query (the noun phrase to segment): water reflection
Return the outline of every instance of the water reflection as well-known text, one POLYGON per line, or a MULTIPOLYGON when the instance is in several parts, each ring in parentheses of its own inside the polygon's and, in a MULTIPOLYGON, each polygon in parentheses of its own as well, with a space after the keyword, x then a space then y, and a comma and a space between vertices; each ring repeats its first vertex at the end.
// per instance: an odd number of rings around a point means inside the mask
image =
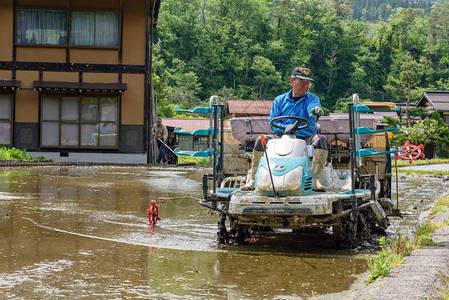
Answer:
MULTIPOLYGON (((255 243, 242 247, 225 247, 219 250, 215 245, 217 217, 198 205, 196 199, 201 197, 201 171, 150 170, 146 168, 68 167, 36 167, 32 168, 12 168, 0 170, 0 261, 0 298, 148 298, 167 299, 192 297, 238 299, 245 298, 306 297, 345 290, 355 281, 355 276, 366 270, 365 258, 353 251, 345 252, 332 250, 332 241, 317 233, 311 241, 306 234, 279 233, 262 235, 255 243), (161 202, 160 213, 162 219, 155 228, 148 228, 146 211, 152 199, 161 202), (159 201, 160 197, 172 200, 159 201)), ((409 189, 418 184, 428 193, 437 183, 420 183, 412 181, 404 185, 409 189)), ((409 207, 428 196, 418 195, 401 204, 409 207)))

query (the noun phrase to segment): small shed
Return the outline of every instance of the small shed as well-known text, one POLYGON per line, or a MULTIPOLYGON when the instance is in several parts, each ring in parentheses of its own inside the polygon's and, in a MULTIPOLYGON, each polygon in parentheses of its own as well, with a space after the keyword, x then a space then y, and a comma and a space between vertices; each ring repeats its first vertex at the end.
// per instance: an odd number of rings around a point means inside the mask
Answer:
POLYGON ((449 91, 425 91, 422 96, 416 105, 416 107, 423 107, 427 109, 429 113, 436 111, 438 111, 443 120, 445 124, 449 126, 449 91))
POLYGON ((239 117, 244 117, 265 116, 269 116, 270 114, 273 101, 269 100, 228 100, 227 105, 227 110, 228 114, 230 114, 232 118, 239 117))
MULTIPOLYGON (((182 151, 188 151, 195 152, 206 151, 210 146, 210 135, 212 132, 210 121, 210 119, 185 119, 167 118, 163 119, 163 123, 167 126, 169 133, 173 134, 173 146, 180 149, 182 151)), ((227 127, 229 122, 225 121, 224 126, 227 127)))

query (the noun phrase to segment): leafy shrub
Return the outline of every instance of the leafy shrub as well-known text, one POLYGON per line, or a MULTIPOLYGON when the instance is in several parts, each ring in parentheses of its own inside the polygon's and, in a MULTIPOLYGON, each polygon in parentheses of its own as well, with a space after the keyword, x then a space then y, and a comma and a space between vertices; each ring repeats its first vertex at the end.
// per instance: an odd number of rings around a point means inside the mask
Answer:
POLYGON ((0 150, 0 161, 11 160, 25 160, 32 161, 30 160, 36 161, 40 161, 45 160, 45 158, 41 156, 34 158, 30 155, 24 150, 13 148, 5 147, 1 147, 0 150))

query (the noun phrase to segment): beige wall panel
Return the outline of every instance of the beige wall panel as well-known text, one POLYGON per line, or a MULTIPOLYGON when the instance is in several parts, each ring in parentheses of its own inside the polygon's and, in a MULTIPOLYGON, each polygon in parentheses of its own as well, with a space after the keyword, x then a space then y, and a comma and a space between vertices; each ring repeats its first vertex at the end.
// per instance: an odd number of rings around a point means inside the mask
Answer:
POLYGON ((64 63, 66 60, 66 52, 65 48, 61 48, 39 47, 17 47, 17 61, 42 62, 51 62, 64 63))
MULTIPOLYGON (((120 0, 93 0, 95 1, 89 0, 70 0, 69 4, 71 8, 92 9, 101 9, 118 10, 120 7, 120 0)), ((127 0, 125 0, 126 3, 127 0)))
POLYGON ((34 123, 39 121, 38 115, 39 109, 38 110, 39 100, 39 93, 33 90, 20 90, 16 92, 15 121, 17 122, 34 123))
POLYGON ((123 51, 123 64, 136 64, 141 65, 145 64, 145 2, 142 0, 130 0, 124 2, 123 13, 123 33, 122 37, 123 51))
POLYGON ((64 0, 18 0, 16 4, 20 7, 37 7, 44 8, 48 7, 55 8, 66 8, 66 1, 64 0))
POLYGON ((77 72, 44 72, 43 75, 43 80, 46 81, 61 81, 74 82, 78 82, 79 80, 79 73, 77 72))
POLYGON ((0 3, 0 60, 7 61, 12 61, 13 35, 13 0, 1 0, 0 3))
POLYGON ((39 79, 39 72, 37 71, 17 71, 16 74, 16 79, 21 81, 21 87, 33 87, 33 82, 39 79))
POLYGON ((88 82, 107 83, 118 83, 118 74, 116 73, 83 73, 83 82, 88 82))
POLYGON ((71 63, 83 63, 88 64, 92 63, 99 64, 118 64, 118 50, 100 49, 77 49, 71 48, 70 53, 70 59, 71 63))
POLYGON ((0 70, 0 80, 12 80, 12 71, 0 70))
POLYGON ((127 91, 122 94, 121 115, 121 123, 125 125, 144 125, 144 75, 140 74, 123 74, 123 82, 127 84, 127 91))
MULTIPOLYGON (((39 94, 37 91, 26 89, 19 89, 16 94, 16 101, 15 122, 38 122, 39 118, 38 114, 39 110, 39 94)), ((38 80, 39 73, 35 71, 17 71, 17 79, 22 81, 21 83, 21 87, 33 87, 33 81, 38 80)))

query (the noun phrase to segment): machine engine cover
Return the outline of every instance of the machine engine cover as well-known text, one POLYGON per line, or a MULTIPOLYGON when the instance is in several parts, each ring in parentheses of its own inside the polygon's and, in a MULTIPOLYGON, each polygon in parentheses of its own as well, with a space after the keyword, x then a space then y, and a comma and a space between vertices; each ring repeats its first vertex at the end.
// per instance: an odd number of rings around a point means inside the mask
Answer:
POLYGON ((301 139, 297 139, 294 137, 285 135, 278 139, 270 139, 267 143, 267 153, 268 157, 273 158, 279 158, 286 157, 290 158, 295 157, 307 157, 307 148, 306 141, 301 139))

